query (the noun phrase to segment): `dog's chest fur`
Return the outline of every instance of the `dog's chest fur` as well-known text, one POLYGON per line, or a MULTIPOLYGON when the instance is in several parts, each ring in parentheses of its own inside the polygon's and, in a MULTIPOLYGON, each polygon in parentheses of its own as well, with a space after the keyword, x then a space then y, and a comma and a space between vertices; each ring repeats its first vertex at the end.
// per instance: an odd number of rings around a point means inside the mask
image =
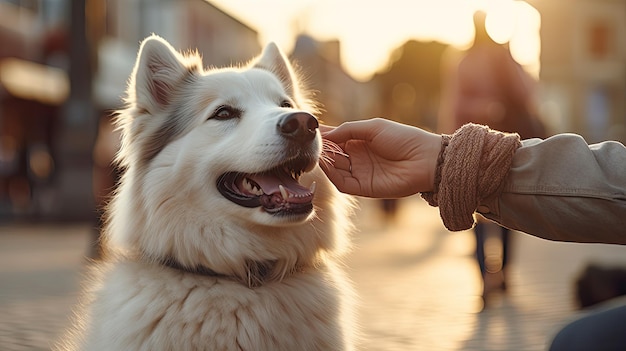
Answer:
POLYGON ((237 282, 217 277, 200 276, 146 263, 120 262, 101 273, 104 288, 96 293, 89 327, 92 331, 83 348, 87 350, 324 350, 335 350, 342 347, 345 337, 339 325, 342 301, 340 290, 347 287, 342 287, 341 274, 334 267, 325 266, 303 273, 295 273, 281 282, 271 282, 263 286, 251 289, 237 282))

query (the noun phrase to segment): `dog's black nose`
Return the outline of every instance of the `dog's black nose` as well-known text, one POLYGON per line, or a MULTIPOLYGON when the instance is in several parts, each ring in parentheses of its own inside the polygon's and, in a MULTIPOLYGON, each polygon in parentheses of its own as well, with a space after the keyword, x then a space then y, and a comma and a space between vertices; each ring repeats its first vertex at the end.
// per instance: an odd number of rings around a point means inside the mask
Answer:
POLYGON ((281 118, 277 126, 280 134, 295 141, 303 143, 313 140, 316 134, 319 124, 316 118, 311 114, 304 112, 297 112, 285 116, 281 118))

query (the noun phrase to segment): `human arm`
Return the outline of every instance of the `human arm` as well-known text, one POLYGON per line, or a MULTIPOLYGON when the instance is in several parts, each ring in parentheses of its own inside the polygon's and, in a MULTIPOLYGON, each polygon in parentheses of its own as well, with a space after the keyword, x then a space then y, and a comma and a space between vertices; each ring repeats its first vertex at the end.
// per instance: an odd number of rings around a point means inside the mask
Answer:
POLYGON ((406 134, 387 133, 396 128, 395 124, 379 120, 371 120, 342 126, 331 132, 326 131, 324 135, 344 147, 358 134, 359 147, 342 149, 348 154, 353 165, 351 172, 346 158, 336 154, 336 161, 322 167, 341 191, 363 196, 378 197, 404 196, 422 192, 431 205, 439 206, 442 219, 449 230, 462 230, 471 228, 474 223, 473 213, 477 212, 505 226, 547 239, 563 241, 615 243, 626 244, 626 148, 618 142, 607 142, 589 146, 579 135, 563 134, 545 140, 531 139, 520 143, 517 134, 503 134, 478 125, 467 124, 450 136, 439 136, 406 128, 406 134), (393 157, 386 157, 383 162, 378 162, 379 147, 391 152, 405 145, 398 142, 398 138, 412 138, 411 144, 422 150, 431 150, 423 153, 398 153, 409 158, 398 163, 393 157), (394 141, 386 147, 382 141, 394 141), (386 137, 379 140, 371 135, 386 137), (441 140, 447 141, 443 150, 441 140), (383 182, 386 186, 380 187, 378 182, 383 182), (402 191, 393 188, 401 185, 402 191), (385 133, 380 129, 390 128, 385 133))

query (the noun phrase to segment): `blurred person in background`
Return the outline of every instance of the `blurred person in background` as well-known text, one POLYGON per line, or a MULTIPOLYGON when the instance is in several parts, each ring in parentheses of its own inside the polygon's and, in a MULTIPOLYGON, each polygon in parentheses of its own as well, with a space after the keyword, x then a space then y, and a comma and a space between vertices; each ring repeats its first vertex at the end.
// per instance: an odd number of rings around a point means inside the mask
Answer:
MULTIPOLYGON (((440 133, 451 133, 467 123, 475 123, 488 126, 496 130, 508 132, 516 132, 524 139, 536 137, 542 138, 546 136, 545 129, 537 115, 534 99, 536 82, 512 57, 507 46, 495 42, 489 35, 486 28, 486 14, 478 10, 474 15, 475 38, 473 44, 458 61, 444 66, 442 92, 442 101, 438 128, 440 133)), ((490 293, 499 290, 506 291, 506 273, 511 249, 510 230, 481 218, 473 229, 476 241, 476 259, 481 274, 483 286, 482 296, 483 306, 487 307, 487 300, 490 293), (486 245, 491 231, 498 232, 501 249, 494 254, 492 245, 486 245)))

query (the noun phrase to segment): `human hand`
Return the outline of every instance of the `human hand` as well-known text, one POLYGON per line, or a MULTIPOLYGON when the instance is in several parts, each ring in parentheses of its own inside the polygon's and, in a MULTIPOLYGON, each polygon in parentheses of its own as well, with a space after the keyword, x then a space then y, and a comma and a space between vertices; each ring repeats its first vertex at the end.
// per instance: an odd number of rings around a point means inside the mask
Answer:
POLYGON ((336 128, 322 125, 320 129, 324 142, 324 155, 320 164, 325 173, 340 191, 354 195, 378 198, 398 198, 432 190, 434 186, 434 175, 441 144, 441 136, 418 128, 380 118, 345 123, 336 128), (332 142, 340 147, 343 152, 332 151, 332 142))

